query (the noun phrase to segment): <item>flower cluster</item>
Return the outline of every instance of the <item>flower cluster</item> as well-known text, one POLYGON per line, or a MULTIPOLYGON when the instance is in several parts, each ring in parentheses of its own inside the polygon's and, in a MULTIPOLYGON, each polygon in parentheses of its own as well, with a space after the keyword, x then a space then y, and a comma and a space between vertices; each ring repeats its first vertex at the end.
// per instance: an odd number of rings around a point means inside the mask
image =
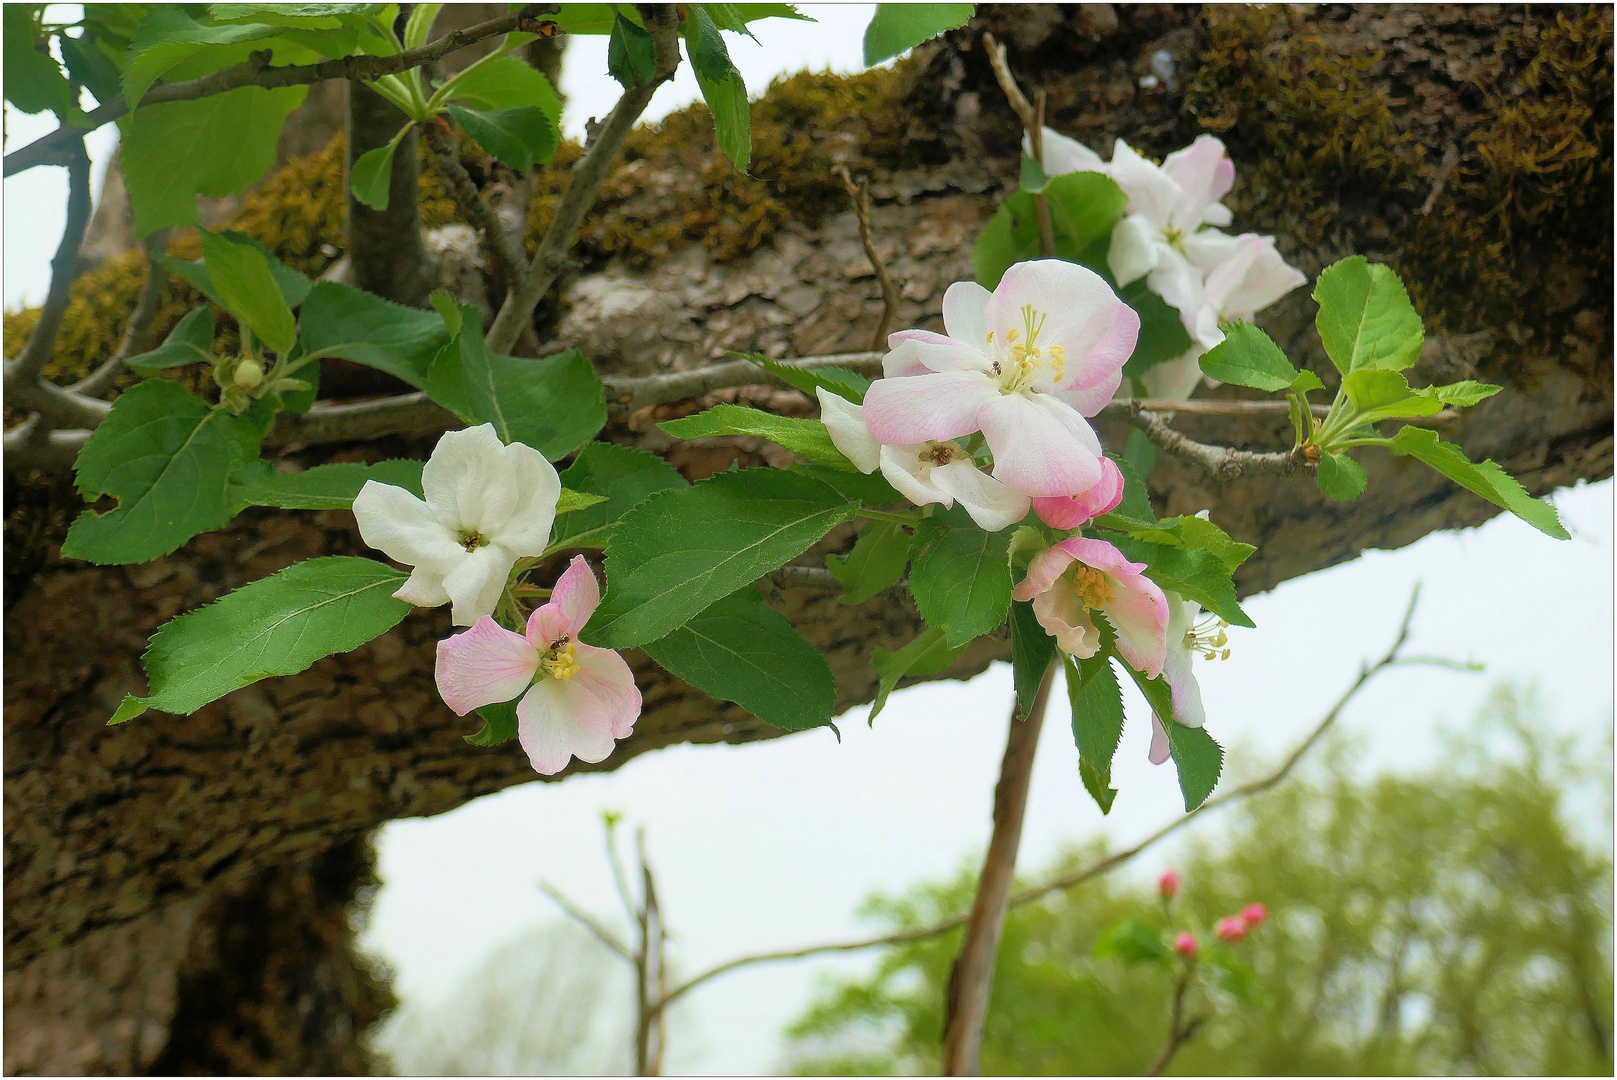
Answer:
POLYGON ((1110 177, 1129 199, 1124 215, 1113 231, 1107 265, 1120 289, 1144 277, 1150 289, 1176 310, 1194 345, 1183 356, 1148 369, 1143 379, 1152 397, 1188 398, 1200 379, 1199 357, 1224 339, 1219 323, 1250 319, 1307 279, 1281 258, 1273 237, 1250 233, 1231 235, 1220 230, 1232 223, 1232 212, 1220 201, 1233 187, 1234 168, 1220 139, 1202 134, 1188 147, 1171 154, 1158 167, 1118 138, 1109 164, 1080 143, 1046 128, 1042 134, 1046 171, 1050 176, 1091 170, 1110 177))
POLYGON ((599 763, 631 732, 642 707, 631 670, 617 652, 582 644, 577 636, 600 602, 599 584, 584 558, 576 556, 553 588, 549 601, 530 614, 522 634, 501 627, 493 618, 520 559, 542 556, 548 546, 562 486, 557 472, 539 452, 521 443, 503 444, 490 424, 444 434, 422 470, 423 499, 400 487, 369 480, 353 501, 353 511, 365 542, 414 569, 395 597, 424 608, 452 603, 452 623, 471 628, 438 644, 435 675, 440 694, 456 715, 517 698, 518 737, 534 768, 545 776, 561 771, 572 758, 599 763))
MULTIPOLYGON (((1248 934, 1258 929, 1267 920, 1267 906, 1259 901, 1247 905, 1237 914, 1222 917, 1216 921, 1212 936, 1227 946, 1241 943, 1248 934)), ((1172 939, 1173 952, 1187 960, 1195 960, 1200 952, 1200 942, 1196 934, 1190 930, 1180 930, 1172 939)), ((1158 895, 1168 906, 1180 890, 1181 878, 1177 872, 1170 868, 1164 870, 1158 879, 1158 895)))

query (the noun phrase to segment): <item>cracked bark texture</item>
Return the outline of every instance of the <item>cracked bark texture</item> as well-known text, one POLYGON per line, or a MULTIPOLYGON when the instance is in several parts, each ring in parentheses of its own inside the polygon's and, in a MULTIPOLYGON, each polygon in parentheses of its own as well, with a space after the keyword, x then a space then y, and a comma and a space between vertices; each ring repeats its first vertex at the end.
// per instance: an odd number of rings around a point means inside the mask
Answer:
MULTIPOLYGON (((244 689, 186 719, 155 715, 109 730, 104 722, 126 692, 143 690, 138 654, 159 623, 306 556, 364 552, 348 514, 254 512, 150 565, 99 568, 58 558, 59 527, 22 539, 32 562, 9 567, 6 624, 6 1070, 13 1072, 135 1072, 173 1068, 334 1072, 368 1063, 312 1047, 327 1035, 285 1039, 292 1018, 261 1003, 300 1000, 286 986, 326 985, 313 1032, 363 1031, 368 998, 345 994, 340 959, 322 969, 315 943, 345 954, 350 940, 313 931, 300 940, 309 962, 263 966, 263 978, 222 979, 198 970, 230 918, 300 888, 307 901, 278 908, 286 922, 317 927, 345 906, 369 868, 350 869, 347 888, 307 886, 321 861, 393 818, 442 813, 480 795, 535 779, 515 743, 488 751, 463 743, 472 726, 440 705, 431 682, 433 647, 450 629, 444 611, 419 612, 359 651, 244 689), (186 1009, 186 994, 236 995, 233 1017, 252 1013, 281 1034, 234 1058, 205 1048, 242 1044, 230 1024, 186 1009)), ((1016 172, 1016 126, 976 41, 985 27, 1007 43, 1022 84, 1049 91, 1052 125, 1107 152, 1116 134, 1160 157, 1201 130, 1187 108, 1187 87, 1212 36, 1208 15, 1185 8, 985 6, 969 29, 919 51, 905 93, 936 164, 872 174, 873 232, 902 295, 896 326, 937 326, 943 288, 971 275, 970 246, 1016 172), (1165 50, 1176 72, 1151 89, 1139 85, 1165 50)), ((851 211, 787 224, 756 252, 722 263, 699 243, 679 248, 647 271, 619 261, 581 265, 561 286, 553 337, 597 358, 603 371, 642 374, 707 363, 734 348, 787 356, 862 349, 881 314, 880 298, 851 211)), ((1461 146, 1460 175, 1474 165, 1474 137, 1490 122, 1475 75, 1522 16, 1500 8, 1320 8, 1287 17, 1279 42, 1318 39, 1325 51, 1366 57, 1363 79, 1395 101, 1393 112, 1430 159, 1393 195, 1344 183, 1326 230, 1267 224, 1244 156, 1263 136, 1245 121, 1222 133, 1237 162, 1236 227, 1276 229, 1286 256, 1311 276, 1343 254, 1394 257, 1439 175, 1443 147, 1461 146)), ((1559 299, 1535 329, 1447 319, 1431 337, 1416 374, 1434 379, 1477 376, 1507 386, 1445 433, 1474 457, 1491 456, 1537 494, 1613 471, 1609 261, 1557 285, 1559 299)), ((1164 458, 1149 479, 1161 513, 1207 509, 1233 536, 1260 546, 1237 580, 1243 594, 1438 530, 1480 524, 1498 511, 1421 466, 1371 450, 1364 458, 1370 493, 1352 504, 1329 503, 1309 482, 1257 477, 1222 485, 1164 458)), ((852 609, 829 597, 787 590, 782 609, 831 659, 841 711, 873 697, 870 649, 904 644, 919 627, 912 605, 889 595, 852 609)), ((677 742, 746 742, 780 735, 731 704, 715 702, 630 653, 646 706, 635 733, 598 770, 677 742)), ((684 402, 611 426, 605 437, 664 453, 693 480, 729 466, 784 462, 784 452, 754 439, 703 440, 675 445, 654 423, 703 406, 684 402)), ((1291 354, 1336 384, 1312 326, 1313 305, 1300 290, 1259 320, 1291 354)), ((1178 418, 1174 425, 1193 437, 1263 450, 1284 446, 1284 423, 1178 418)), ((640 159, 618 169, 650 211, 699 178, 675 165, 640 159)), ((302 464, 427 453, 430 434, 287 455, 302 464)), ((794 391, 754 389, 714 396, 808 416, 814 407, 794 391)), ((964 678, 1009 655, 1006 641, 981 638, 944 677, 964 678)), ((1527 269, 1550 257, 1527 238, 1516 255, 1527 269)), ((802 561, 848 544, 844 527, 802 561)), ((1120 424, 1102 426, 1109 445, 1127 436, 1120 424)), ((1601 175, 1610 214, 1609 142, 1601 175)))

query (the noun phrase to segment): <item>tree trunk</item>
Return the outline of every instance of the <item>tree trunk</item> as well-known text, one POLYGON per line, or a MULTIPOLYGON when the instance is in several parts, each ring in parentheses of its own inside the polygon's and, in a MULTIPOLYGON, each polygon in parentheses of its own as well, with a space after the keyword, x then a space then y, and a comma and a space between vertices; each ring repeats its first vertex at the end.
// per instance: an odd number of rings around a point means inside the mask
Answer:
MULTIPOLYGON (((1475 457, 1491 456, 1535 493, 1612 475, 1610 17, 1609 9, 1373 8, 984 7, 972 24, 908 62, 882 115, 905 118, 876 150, 833 117, 789 113, 771 136, 755 118, 761 215, 793 154, 847 153, 871 178, 876 240, 903 295, 895 326, 935 325, 946 284, 971 277, 970 246, 1017 170, 1017 131, 978 43, 985 26, 1006 42, 1022 85, 1049 91, 1051 125, 1106 152, 1116 134, 1157 157, 1211 127, 1230 145, 1240 179, 1231 200, 1239 227, 1275 231, 1288 258, 1309 274, 1355 251, 1398 266, 1431 333, 1418 376, 1474 375, 1507 387, 1445 433, 1475 457)), ((6 641, 6 1066, 14 1072, 131 1071, 162 1067, 341 1071, 359 1060, 327 1038, 292 1039, 294 1009, 265 1020, 275 1029, 239 1056, 241 1011, 296 983, 324 1032, 362 1030, 376 999, 344 989, 356 968, 311 957, 317 943, 343 954, 351 939, 319 930, 344 889, 311 884, 326 854, 396 817, 436 814, 534 776, 516 745, 476 749, 432 688, 432 650, 449 629, 445 611, 421 612, 357 652, 245 689, 184 719, 155 715, 110 730, 104 723, 126 692, 143 690, 138 654, 160 622, 305 556, 364 552, 348 514, 255 512, 151 565, 101 568, 59 559, 60 536, 77 507, 47 486, 8 484, 6 641), (278 957, 253 953, 231 928, 302 904, 278 957)), ((686 139, 643 161, 627 154, 581 242, 581 270, 563 285, 554 335, 613 371, 640 373, 704 363, 734 348, 781 356, 863 349, 881 314, 879 296, 845 202, 777 213, 761 243, 715 240, 688 222, 633 248, 676 205, 711 206, 712 162, 686 139)), ((1329 503, 1309 482, 1254 477, 1220 485, 1168 459, 1148 479, 1163 513, 1202 510, 1258 551, 1237 579, 1243 594, 1441 529, 1478 525, 1498 511, 1420 465, 1369 452, 1370 492, 1352 504, 1329 503)), ((788 590, 781 607, 830 658, 842 710, 872 698, 871 648, 904 645, 920 625, 912 605, 889 595, 850 609, 830 598, 788 590)), ((675 742, 746 742, 781 735, 731 704, 715 702, 630 653, 646 706, 636 730, 598 770, 675 742)), ((749 439, 673 445, 653 421, 693 410, 689 403, 611 425, 604 437, 665 453, 692 478, 783 456, 749 439)), ((1313 306, 1301 289, 1259 320, 1290 353, 1336 384, 1312 326, 1313 306)), ((1284 424, 1177 419, 1190 435, 1257 448, 1281 447, 1284 424)), ((942 678, 962 678, 1009 654, 1006 640, 982 638, 942 678)), ((793 391, 742 391, 778 411, 813 412, 793 391)), ((370 455, 424 455, 427 436, 372 443, 370 455)), ((850 543, 842 528, 813 557, 850 543)), ((305 465, 334 456, 295 451, 305 465)))

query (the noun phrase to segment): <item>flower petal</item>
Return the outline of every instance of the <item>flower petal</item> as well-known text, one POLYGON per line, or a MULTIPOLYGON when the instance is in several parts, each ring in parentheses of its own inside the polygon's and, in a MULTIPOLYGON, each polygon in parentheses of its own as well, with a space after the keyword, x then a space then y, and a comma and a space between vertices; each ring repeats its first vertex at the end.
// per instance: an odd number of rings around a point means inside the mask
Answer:
POLYGON ((1161 673, 1166 654, 1166 639, 1170 616, 1168 602, 1161 588, 1143 574, 1146 564, 1129 562, 1116 547, 1104 541, 1084 538, 1072 538, 1061 543, 1081 562, 1107 575, 1112 599, 1100 609, 1116 630, 1118 651, 1131 666, 1153 679, 1161 673))
POLYGON ((1160 258, 1160 251, 1164 246, 1160 234, 1143 215, 1133 214, 1122 218, 1114 228, 1108 253, 1108 268, 1119 287, 1124 287, 1145 276, 1156 266, 1160 258))
POLYGON ((452 600, 452 624, 457 625, 470 625, 483 616, 491 615, 499 600, 517 556, 497 544, 489 544, 465 555, 460 564, 444 577, 443 588, 452 600))
POLYGON ((396 598, 419 607, 437 607, 451 602, 449 596, 443 587, 443 575, 427 567, 416 567, 402 587, 392 595, 396 598))
POLYGON ((1013 600, 1028 601, 1048 590, 1075 559, 1074 553, 1067 548, 1065 540, 1035 554, 1030 561, 1025 578, 1013 588, 1013 600))
POLYGON ((580 713, 576 707, 581 699, 590 700, 586 691, 569 689, 575 680, 565 681, 547 678, 531 687, 517 707, 519 740, 535 770, 542 775, 552 775, 563 770, 574 756, 585 762, 600 762, 611 754, 614 742, 610 726, 598 709, 580 713))
MULTIPOLYGON (((1060 386, 1075 391, 1094 390, 1094 412, 1110 399, 1121 377, 1121 369, 1135 348, 1140 322, 1137 313, 1120 300, 1100 275, 1085 267, 1053 259, 1019 263, 1007 270, 994 294, 988 314, 992 330, 1004 340, 1013 331, 1028 339, 1031 335, 1024 312, 1031 307, 1038 321, 1036 344, 1048 358, 1057 346, 1064 353, 1060 386)), ((1052 377, 1030 383, 1034 390, 1046 391, 1058 385, 1052 377)), ((1058 368, 1052 361, 1040 370, 1053 376, 1058 368)))
POLYGON ((449 572, 464 558, 465 552, 457 536, 436 517, 426 503, 404 489, 369 479, 354 499, 352 508, 362 537, 368 545, 379 550, 396 561, 417 567, 426 567, 440 574, 449 572))
POLYGON ((1048 395, 999 394, 981 410, 982 430, 994 456, 993 477, 1031 498, 1069 495, 1090 488, 1100 480, 1100 444, 1088 422, 1070 406, 1048 395))
POLYGON ((1236 251, 1207 273, 1204 291, 1207 303, 1214 308, 1220 321, 1250 320, 1256 312, 1264 309, 1307 280, 1303 274, 1286 263, 1276 250, 1274 238, 1244 233, 1238 238, 1236 251))
POLYGON ((949 338, 987 352, 991 352, 988 335, 991 329, 988 316, 988 308, 993 294, 974 281, 960 281, 951 284, 945 293, 942 303, 942 314, 949 338))
POLYGON ((922 457, 931 444, 920 444, 881 445, 879 454, 882 474, 892 486, 914 505, 942 504, 947 507, 953 506, 952 497, 938 488, 930 479, 935 469, 931 462, 922 457))
MULTIPOLYGON (((1068 173, 1090 171, 1105 172, 1108 167, 1100 156, 1083 144, 1046 127, 1041 132, 1044 174, 1051 177, 1068 173)), ((1031 137, 1024 134, 1023 149, 1029 157, 1033 156, 1031 137)))
POLYGON ((601 595, 598 580, 583 556, 576 554, 553 587, 550 599, 531 614, 527 624, 527 638, 536 648, 545 649, 563 636, 576 641, 579 632, 599 605, 601 595))
POLYGON ((865 422, 863 408, 821 387, 817 387, 816 392, 821 408, 821 420, 825 425, 833 445, 864 473, 872 473, 880 463, 880 445, 871 435, 865 422))
POLYGON ((883 358, 883 375, 888 378, 932 372, 967 371, 988 372, 992 360, 982 352, 980 347, 952 337, 926 330, 904 330, 889 335, 890 352, 883 358))
POLYGON ((1161 719, 1153 712, 1152 717, 1152 736, 1148 756, 1151 763, 1155 765, 1160 765, 1169 759, 1171 752, 1169 737, 1161 719))
POLYGON ((449 530, 489 534, 506 524, 519 500, 513 467, 502 443, 490 423, 448 433, 440 438, 423 470, 422 482, 427 504, 449 530))
POLYGON ((1056 641, 1058 648, 1072 656, 1083 659, 1093 656, 1099 648, 1100 636, 1073 583, 1063 577, 1057 580, 1052 587, 1033 598, 1033 610, 1037 621, 1056 641))
POLYGON ((1205 722, 1205 711, 1198 683, 1193 672, 1194 655, 1188 646, 1187 640, 1200 609, 1198 604, 1183 599, 1177 594, 1169 592, 1170 618, 1168 629, 1168 651, 1162 674, 1169 685, 1175 720, 1187 727, 1202 727, 1205 722))
POLYGON ((1147 277, 1148 287, 1182 315, 1193 314, 1203 304, 1204 282, 1202 274, 1176 249, 1165 245, 1160 248, 1160 258, 1147 277))
POLYGON ((630 735, 642 708, 642 697, 630 668, 618 652, 579 644, 576 659, 581 668, 571 681, 598 703, 599 715, 604 718, 614 738, 623 739, 630 735))
POLYGON ((1234 167, 1222 142, 1214 136, 1202 134, 1189 146, 1171 154, 1164 160, 1161 171, 1178 185, 1184 193, 1183 200, 1176 208, 1174 225, 1182 231, 1193 230, 1205 220, 1206 211, 1229 193, 1234 181, 1234 167))
POLYGON ((959 502, 979 527, 989 532, 996 532, 1022 520, 1028 512, 1031 499, 984 473, 969 459, 960 459, 931 470, 930 482, 941 492, 959 502))
POLYGON ((1185 400, 1189 398, 1200 383, 1203 377, 1199 360, 1206 350, 1199 341, 1179 357, 1153 366, 1145 371, 1141 377, 1149 396, 1157 399, 1185 400))
POLYGON ((979 416, 987 405, 1001 397, 997 384, 985 374, 975 371, 952 371, 876 380, 866 393, 863 412, 871 435, 883 443, 904 444, 953 439, 981 430, 979 416))
POLYGON ((1058 529, 1075 529, 1095 518, 1115 509, 1122 500, 1125 484, 1123 474, 1114 461, 1103 457, 1100 462, 1102 474, 1100 481, 1091 488, 1072 496, 1034 499, 1032 503, 1034 510, 1046 524, 1058 529))
POLYGON ((515 698, 530 684, 538 668, 539 652, 521 635, 500 627, 492 618, 485 616, 477 620, 470 629, 438 642, 434 676, 441 696, 455 713, 462 716, 482 706, 515 698))
POLYGON ((523 443, 515 442, 503 448, 504 455, 511 465, 517 500, 506 522, 488 537, 519 556, 536 556, 543 553, 549 542, 562 485, 556 470, 540 452, 523 443))
POLYGON ((1186 198, 1183 189, 1160 168, 1136 154, 1122 139, 1117 139, 1108 173, 1130 199, 1126 212, 1131 215, 1142 215, 1160 233, 1172 223, 1175 209, 1186 198))

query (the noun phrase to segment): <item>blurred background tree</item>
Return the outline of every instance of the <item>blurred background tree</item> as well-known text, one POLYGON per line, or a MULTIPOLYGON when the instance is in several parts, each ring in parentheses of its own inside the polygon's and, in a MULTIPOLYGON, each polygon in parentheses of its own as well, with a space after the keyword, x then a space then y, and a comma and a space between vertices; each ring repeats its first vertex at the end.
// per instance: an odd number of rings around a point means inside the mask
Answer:
MULTIPOLYGON (((1612 867, 1609 832, 1591 837, 1567 808, 1610 805, 1609 755, 1551 737, 1533 692, 1506 685, 1498 688, 1473 727, 1452 737, 1452 750, 1441 767, 1415 775, 1357 776, 1349 741, 1339 736, 1306 776, 1251 801, 1220 821, 1217 834, 1202 825, 1176 860, 1185 882, 1177 911, 1205 928, 1252 900, 1268 904, 1270 919, 1245 945, 1266 1009, 1224 1002, 1168 1067, 1174 1074, 1611 1074, 1612 1070, 1612 867)), ((1095 940, 1109 925, 1156 908, 1154 886, 1144 877, 1107 878, 1010 912, 981 1055, 985 1075, 1139 1074, 1165 1044, 1171 982, 1161 970, 1093 958, 1095 940)), ((958 933, 889 949, 870 978, 831 986, 788 1033, 800 1049, 788 1069, 798 1074, 908 1074, 936 1072, 944 998, 958 933)), ((973 884, 969 867, 951 883, 920 885, 900 899, 872 898, 866 912, 896 929, 926 924, 970 904, 973 884)), ((1068 856, 1074 866, 1097 856, 1091 847, 1068 856)))

